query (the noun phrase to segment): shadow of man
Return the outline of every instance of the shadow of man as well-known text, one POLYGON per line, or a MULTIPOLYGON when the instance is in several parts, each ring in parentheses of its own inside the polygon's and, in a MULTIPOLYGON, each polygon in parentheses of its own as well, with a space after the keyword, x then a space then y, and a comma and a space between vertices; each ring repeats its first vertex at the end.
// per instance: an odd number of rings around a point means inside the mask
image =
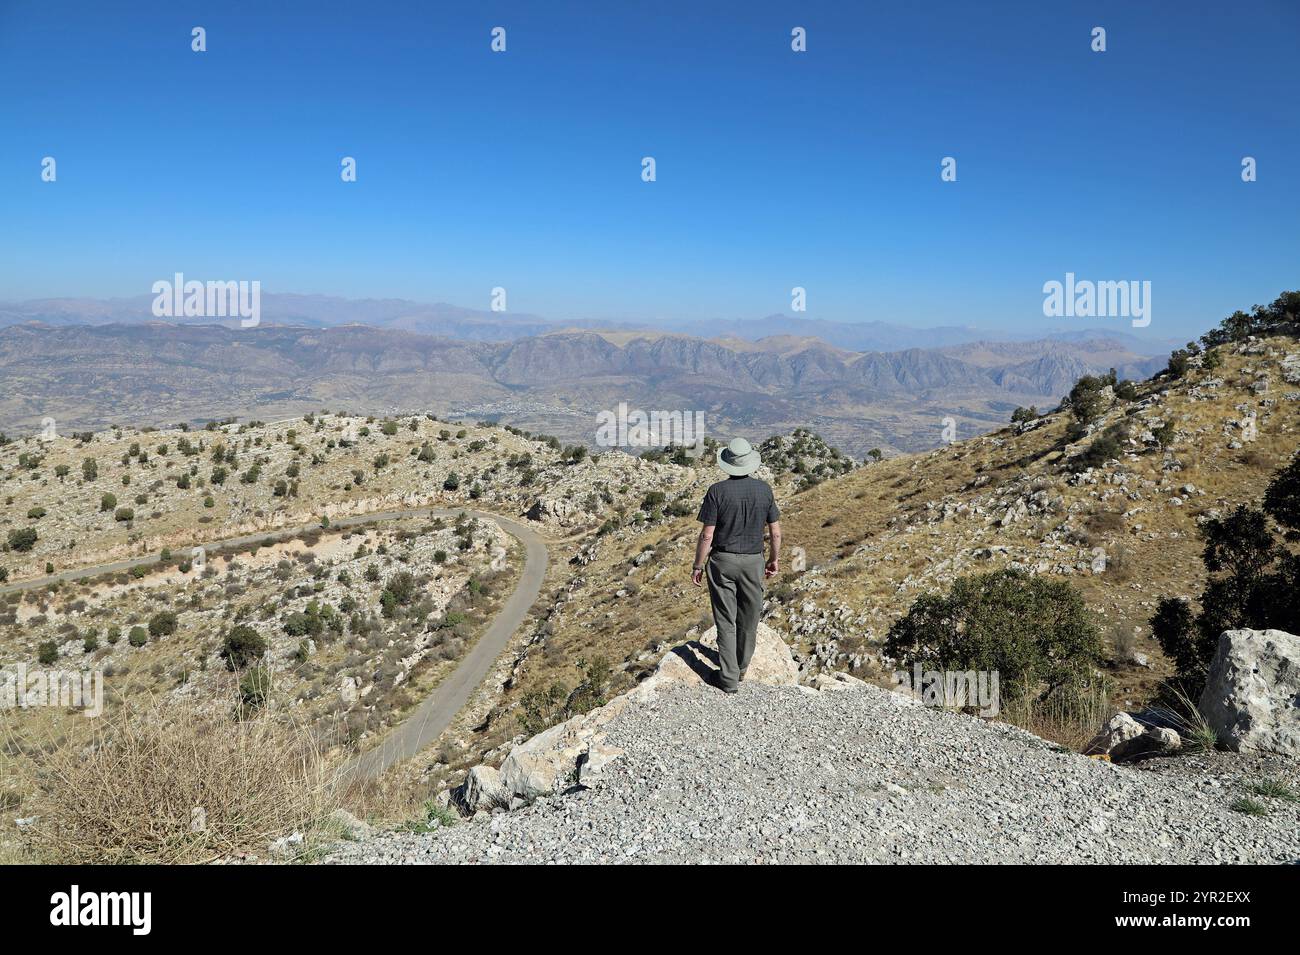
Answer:
POLYGON ((721 664, 718 651, 697 641, 691 641, 672 649, 672 652, 679 656, 696 675, 707 685, 720 687, 721 664))

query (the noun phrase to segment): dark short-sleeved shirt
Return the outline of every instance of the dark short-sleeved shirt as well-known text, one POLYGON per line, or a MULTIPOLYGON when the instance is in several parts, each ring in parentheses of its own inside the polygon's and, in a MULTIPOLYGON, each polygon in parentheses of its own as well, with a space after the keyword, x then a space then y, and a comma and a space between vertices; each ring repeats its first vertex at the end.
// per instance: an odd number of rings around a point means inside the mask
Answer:
POLYGON ((730 478, 711 485, 705 495, 697 519, 705 525, 714 525, 713 550, 742 554, 762 554, 765 525, 779 520, 780 515, 770 486, 760 479, 747 476, 742 478, 730 478))

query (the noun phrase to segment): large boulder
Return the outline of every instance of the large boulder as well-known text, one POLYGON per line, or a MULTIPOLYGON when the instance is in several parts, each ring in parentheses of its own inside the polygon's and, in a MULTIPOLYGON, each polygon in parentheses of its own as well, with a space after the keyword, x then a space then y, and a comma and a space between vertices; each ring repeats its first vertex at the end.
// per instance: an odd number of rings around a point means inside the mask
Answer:
POLYGON ((1283 631, 1239 629, 1222 632, 1199 703, 1200 712, 1214 729, 1222 743, 1236 751, 1267 751, 1300 757, 1300 637, 1283 631))
POLYGON ((1117 762, 1138 757, 1173 753, 1181 749, 1182 739, 1175 730, 1167 727, 1146 725, 1127 713, 1119 712, 1112 716, 1085 748, 1084 753, 1088 755, 1104 755, 1117 762))
POLYGON ((509 805, 512 794, 510 789, 504 785, 497 769, 484 765, 478 765, 471 769, 464 783, 455 792, 454 799, 458 805, 468 816, 480 810, 488 810, 509 805))
MULTIPOLYGON (((657 673, 651 678, 660 684, 673 683, 717 685, 719 680, 719 665, 716 627, 710 629, 696 641, 691 641, 674 648, 661 662, 657 673)), ((788 646, 780 634, 761 622, 757 630, 755 650, 745 676, 745 682, 769 685, 795 685, 798 681, 799 672, 788 646)))
POLYGON ((1141 744, 1137 743, 1146 731, 1146 727, 1127 713, 1120 712, 1113 715, 1084 749, 1086 755, 1104 755, 1116 760, 1122 759, 1141 744))

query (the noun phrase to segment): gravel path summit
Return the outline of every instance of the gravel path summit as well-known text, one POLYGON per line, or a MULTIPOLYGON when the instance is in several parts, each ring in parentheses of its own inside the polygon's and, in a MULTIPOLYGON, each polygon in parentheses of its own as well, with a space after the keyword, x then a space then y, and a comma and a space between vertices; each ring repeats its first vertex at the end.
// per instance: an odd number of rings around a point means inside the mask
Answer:
MULTIPOLYGON (((1228 807, 1241 794, 1242 772, 1157 772, 1085 758, 1007 725, 925 708, 898 694, 867 686, 834 691, 746 684, 730 698, 709 687, 681 687, 621 713, 608 727, 607 740, 627 753, 606 767, 597 786, 425 834, 390 832, 334 847, 324 861, 339 863, 545 863, 549 862, 736 863, 1093 863, 1280 863, 1300 860, 1300 806, 1279 800, 1265 817, 1243 815, 1228 807)), ((1295 765, 1284 762, 1295 785, 1295 765)))

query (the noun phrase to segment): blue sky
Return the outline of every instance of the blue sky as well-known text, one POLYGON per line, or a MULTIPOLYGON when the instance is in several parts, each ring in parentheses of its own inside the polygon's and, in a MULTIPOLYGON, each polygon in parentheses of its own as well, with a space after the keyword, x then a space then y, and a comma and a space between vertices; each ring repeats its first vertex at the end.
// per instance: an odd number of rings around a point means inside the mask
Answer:
POLYGON ((1294 53, 1300 10, 1294 1, 1228 3, 610 3, 186 2, 0 3, 0 298, 140 295, 178 270, 196 279, 261 279, 264 290, 407 298, 487 309, 492 286, 507 288, 510 310, 555 318, 692 319, 756 317, 789 309, 792 285, 808 289, 808 318, 1021 328, 1043 325, 1041 285, 1072 270, 1081 278, 1151 280, 1154 336, 1200 331, 1231 311, 1300 285, 1300 76, 1294 53), (359 182, 340 182, 341 157, 356 157, 359 182), (791 27, 807 28, 808 53, 790 51, 791 27), (941 157, 957 158, 958 182, 940 182, 941 157), (1240 181, 1242 156, 1258 159, 1258 182, 1240 181), (490 52, 491 27, 507 28, 507 52, 490 52), (58 182, 40 181, 41 157, 56 157, 58 182), (641 157, 656 157, 658 182, 641 182, 641 157), (191 52, 190 29, 206 27, 208 52, 191 52), (1092 27, 1107 28, 1107 53, 1090 51, 1092 27))

